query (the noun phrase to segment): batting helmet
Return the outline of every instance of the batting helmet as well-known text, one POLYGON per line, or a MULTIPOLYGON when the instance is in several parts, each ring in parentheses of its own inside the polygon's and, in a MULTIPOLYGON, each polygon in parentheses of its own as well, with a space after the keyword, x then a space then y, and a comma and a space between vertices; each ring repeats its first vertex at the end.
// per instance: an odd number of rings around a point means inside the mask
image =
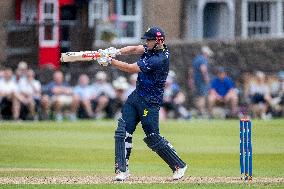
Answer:
POLYGON ((165 34, 163 30, 160 28, 155 26, 153 27, 148 28, 146 32, 145 32, 143 37, 140 39, 155 40, 156 40, 157 43, 161 41, 164 41, 165 39, 165 34))

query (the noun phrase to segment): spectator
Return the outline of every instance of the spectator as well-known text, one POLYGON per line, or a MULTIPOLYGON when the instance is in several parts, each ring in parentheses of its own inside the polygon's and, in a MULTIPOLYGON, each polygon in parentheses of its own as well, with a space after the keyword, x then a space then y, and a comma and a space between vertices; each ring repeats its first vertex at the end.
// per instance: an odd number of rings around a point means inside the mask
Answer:
POLYGON ((35 74, 33 70, 29 69, 26 74, 26 77, 21 77, 18 83, 18 93, 17 97, 20 103, 22 108, 20 109, 28 109, 28 111, 29 115, 25 115, 24 114, 23 119, 37 119, 36 114, 36 110, 40 110, 41 87, 41 85, 39 81, 35 79, 35 74))
POLYGON ((2 118, 7 119, 11 119, 11 117, 15 120, 17 120, 19 117, 19 105, 16 95, 17 97, 17 84, 13 78, 13 73, 11 69, 7 68, 3 70, 3 77, 0 81, 0 105, 2 118))
POLYGON ((50 96, 48 96, 48 93, 45 85, 44 87, 43 85, 42 90, 42 94, 40 102, 41 112, 40 110, 39 120, 48 120, 50 117, 50 108, 51 110, 50 96))
POLYGON ((272 99, 270 89, 268 84, 266 81, 266 76, 263 72, 259 71, 258 70, 255 74, 256 80, 249 83, 248 94, 245 96, 248 96, 249 100, 249 101, 251 105, 250 109, 252 110, 253 116, 254 117, 263 118, 261 119, 266 119, 270 117, 267 113, 268 113, 269 106, 272 101, 272 99))
POLYGON ((160 118, 161 120, 165 120, 169 118, 169 117, 174 118, 174 112, 175 109, 173 101, 174 92, 172 87, 173 79, 169 76, 168 75, 165 85, 163 99, 163 103, 160 110, 160 118), (171 113, 172 111, 173 113, 171 113))
POLYGON ((278 94, 279 95, 275 96, 274 102, 275 101, 276 106, 276 110, 277 110, 279 116, 284 116, 284 71, 280 71, 278 74, 278 94))
POLYGON ((271 88, 271 94, 272 98, 271 103, 271 112, 273 116, 275 116, 280 117, 284 115, 284 71, 279 71, 277 77, 277 79, 273 84, 271 88))
POLYGON ((77 110, 79 103, 79 101, 74 94, 72 89, 67 82, 64 82, 63 73, 60 71, 56 71, 53 76, 53 81, 47 84, 45 90, 49 97, 49 101, 51 101, 51 105, 54 109, 55 113, 55 118, 58 122, 63 120, 63 108, 66 107, 70 107, 71 112, 69 112, 69 118, 71 121, 75 121, 77 117, 76 116, 77 110))
POLYGON ((16 77, 15 78, 17 82, 22 79, 22 80, 27 78, 28 66, 26 62, 24 61, 20 61, 16 70, 15 75, 16 77))
POLYGON ((217 71, 217 77, 212 80, 211 82, 211 86, 208 98, 209 106, 209 113, 211 118, 213 115, 213 108, 217 105, 229 105, 230 109, 230 114, 225 116, 233 117, 237 116, 238 110, 237 111, 238 105, 238 97, 237 93, 235 89, 234 83, 230 77, 228 77, 223 67, 219 67, 217 71))
POLYGON ((0 69, 0 82, 3 78, 4 74, 4 70, 0 69))
POLYGON ((195 89, 196 95, 196 101, 195 106, 197 107, 198 113, 202 117, 207 115, 207 110, 206 105, 210 86, 209 65, 209 58, 213 56, 214 54, 212 50, 207 46, 203 46, 201 49, 202 54, 197 55, 193 60, 192 62, 192 66, 189 70, 189 88, 191 89, 195 89))
POLYGON ((115 98, 115 93, 114 89, 110 83, 108 82, 107 81, 107 76, 105 72, 101 71, 99 71, 96 75, 96 80, 93 85, 93 86, 95 89, 95 94, 97 97, 97 99, 95 103, 94 103, 96 118, 104 118, 102 117, 112 118, 113 116, 113 111, 111 108, 111 103, 110 105, 111 100, 115 98))
POLYGON ((176 93, 180 92, 180 87, 178 83, 177 82, 176 78, 176 74, 173 70, 169 70, 168 77, 168 78, 171 82, 171 87, 174 94, 178 94, 176 93))
MULTIPOLYGON (((76 95, 80 102, 80 104, 83 110, 83 112, 87 114, 86 117, 89 118, 94 118, 95 116, 94 112, 92 108, 92 104, 96 99, 95 92, 94 88, 90 85, 88 84, 90 83, 89 78, 86 74, 81 74, 79 77, 78 85, 74 87, 74 94, 76 95)), ((82 116, 78 116, 81 117, 85 117, 83 114, 82 116)), ((80 113, 79 111, 79 115, 81 115, 80 113)))
POLYGON ((129 84, 130 84, 125 94, 126 94, 126 98, 135 90, 136 86, 137 78, 138 74, 134 73, 136 74, 132 74, 129 79, 129 84))
POLYGON ((128 96, 126 94, 127 90, 129 87, 129 85, 125 77, 119 76, 115 81, 114 79, 113 84, 115 91, 115 97, 112 102, 112 109, 114 113, 114 117, 117 118, 119 118, 121 115, 121 111, 122 107, 128 96))
POLYGON ((189 113, 184 106, 185 99, 185 95, 184 94, 180 89, 179 85, 175 82, 173 76, 174 78, 175 74, 169 74, 166 81, 163 99, 163 104, 160 111, 160 117, 163 121, 164 120, 168 118, 178 118, 187 119, 191 118, 189 113))

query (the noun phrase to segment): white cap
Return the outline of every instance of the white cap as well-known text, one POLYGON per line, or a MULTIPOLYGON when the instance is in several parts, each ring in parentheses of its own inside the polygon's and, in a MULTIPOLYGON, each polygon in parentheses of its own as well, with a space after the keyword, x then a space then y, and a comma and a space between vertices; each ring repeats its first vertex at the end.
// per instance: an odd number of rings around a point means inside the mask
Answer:
POLYGON ((115 80, 113 81, 113 85, 115 89, 120 89, 124 90, 128 88, 129 87, 129 83, 128 85, 126 78, 121 76, 119 77, 115 80))
POLYGON ((18 69, 27 69, 28 67, 26 62, 24 61, 20 61, 18 65, 18 69))
POLYGON ((168 75, 166 81, 166 83, 172 83, 173 82, 173 78, 172 77, 168 75))
POLYGON ((208 46, 202 46, 201 50, 203 54, 204 53, 206 54, 210 57, 211 57, 215 54, 214 53, 208 46))
POLYGON ((106 80, 107 76, 105 72, 101 71, 99 71, 96 75, 96 79, 99 80, 106 80))
POLYGON ((176 73, 172 70, 169 70, 168 76, 172 77, 170 78, 175 78, 176 77, 176 73))
POLYGON ((266 78, 265 77, 265 74, 261 71, 257 71, 256 73, 256 77, 262 79, 266 78))

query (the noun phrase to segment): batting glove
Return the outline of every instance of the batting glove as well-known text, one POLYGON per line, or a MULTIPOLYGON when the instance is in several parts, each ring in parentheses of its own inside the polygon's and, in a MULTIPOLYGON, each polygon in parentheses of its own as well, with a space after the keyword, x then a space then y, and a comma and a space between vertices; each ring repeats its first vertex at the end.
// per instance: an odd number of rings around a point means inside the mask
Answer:
POLYGON ((103 66, 109 66, 107 65, 111 64, 112 57, 111 56, 106 50, 99 49, 98 51, 100 54, 100 56, 97 60, 98 63, 103 66))
POLYGON ((116 56, 121 54, 120 50, 113 47, 110 47, 106 49, 103 51, 107 51, 105 52, 110 55, 112 57, 116 57, 116 56))
POLYGON ((112 58, 110 57, 102 57, 97 60, 100 65, 105 66, 109 66, 107 65, 111 64, 112 58))

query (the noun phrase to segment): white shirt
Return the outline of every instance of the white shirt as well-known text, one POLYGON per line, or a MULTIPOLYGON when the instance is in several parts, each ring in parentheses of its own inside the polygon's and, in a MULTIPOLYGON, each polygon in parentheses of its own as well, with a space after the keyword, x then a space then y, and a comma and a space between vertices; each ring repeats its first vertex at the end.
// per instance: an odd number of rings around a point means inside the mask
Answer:
POLYGON ((81 99, 83 100, 92 98, 95 94, 94 88, 91 86, 90 85, 84 86, 76 85, 78 86, 75 86, 74 90, 74 94, 78 95, 80 98, 81 99))
POLYGON ((115 92, 114 89, 110 83, 101 83, 95 82, 93 85, 95 92, 96 96, 101 96, 99 95, 104 94, 110 98, 115 98, 116 94, 115 96, 115 92))
POLYGON ((6 93, 10 94, 14 92, 17 92, 17 83, 12 79, 8 80, 8 81, 4 79, 1 79, 0 82, 0 91, 6 93))
POLYGON ((32 95, 35 98, 41 97, 39 96, 41 89, 41 85, 39 81, 38 80, 34 80, 30 81, 26 79, 22 78, 24 79, 20 79, 18 83, 18 88, 19 92, 21 92, 28 95, 32 95))
POLYGON ((266 95, 264 94, 269 94, 270 92, 269 86, 265 84, 261 84, 254 83, 250 84, 249 93, 251 95, 253 95, 257 93, 259 94, 266 95))

